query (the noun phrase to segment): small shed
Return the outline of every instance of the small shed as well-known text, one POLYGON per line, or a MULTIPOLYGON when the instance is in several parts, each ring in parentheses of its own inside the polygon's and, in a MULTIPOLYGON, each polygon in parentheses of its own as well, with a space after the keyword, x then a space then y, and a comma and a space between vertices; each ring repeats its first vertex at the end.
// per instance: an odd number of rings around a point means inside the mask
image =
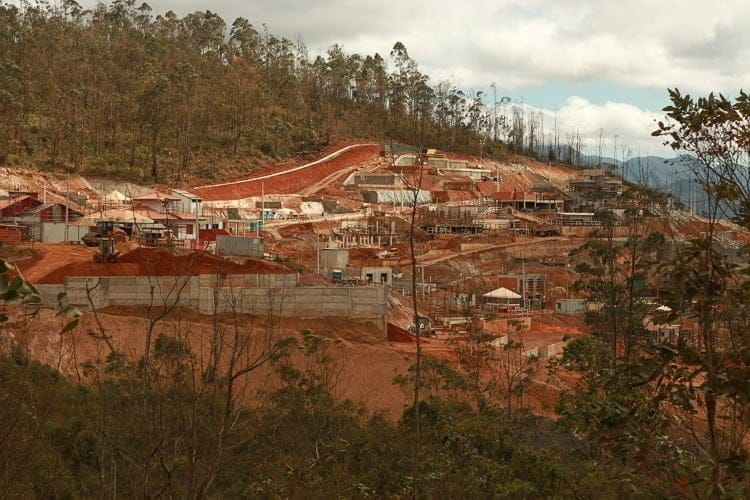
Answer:
POLYGON ((555 300, 555 314, 574 315, 583 315, 587 309, 585 299, 574 298, 574 299, 561 298, 555 300))
POLYGON ((368 283, 377 284, 391 285, 393 281, 393 275, 392 268, 388 267, 363 267, 361 270, 361 280, 368 283))

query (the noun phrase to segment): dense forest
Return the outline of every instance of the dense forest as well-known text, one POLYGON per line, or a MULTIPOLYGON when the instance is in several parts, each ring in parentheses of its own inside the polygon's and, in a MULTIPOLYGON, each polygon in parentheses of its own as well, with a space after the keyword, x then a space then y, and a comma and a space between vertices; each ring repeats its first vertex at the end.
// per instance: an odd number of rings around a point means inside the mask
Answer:
MULTIPOLYGON (((313 151, 335 139, 365 137, 373 140, 425 144, 449 150, 492 155, 502 151, 500 139, 512 135, 497 111, 497 103, 487 106, 481 92, 465 93, 448 82, 431 83, 399 41, 386 56, 350 54, 333 44, 324 56, 310 57, 304 42, 280 38, 240 17, 229 25, 214 12, 194 12, 181 18, 171 12, 155 17, 146 3, 136 7, 135 0, 119 0, 85 11, 74 1, 24 3, 22 9, 0 1, 0 164, 28 164, 130 178, 177 182, 185 176, 217 177, 223 163, 249 157, 283 157, 313 151)), ((499 102, 507 109, 507 98, 499 102)))

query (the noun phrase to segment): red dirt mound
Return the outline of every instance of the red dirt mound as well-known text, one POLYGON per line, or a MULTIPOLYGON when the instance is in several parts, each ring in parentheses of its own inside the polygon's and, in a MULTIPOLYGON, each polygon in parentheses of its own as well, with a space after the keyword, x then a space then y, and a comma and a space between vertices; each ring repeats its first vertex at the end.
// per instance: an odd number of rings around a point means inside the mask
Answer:
POLYGON ((287 274, 295 272, 279 264, 262 260, 248 259, 244 264, 238 264, 204 252, 174 252, 170 251, 144 248, 138 248, 121 256, 118 263, 112 264, 96 264, 92 262, 78 263, 73 263, 60 267, 39 280, 39 284, 63 284, 67 276, 179 276, 220 273, 233 274, 287 274))
POLYGON ((414 336, 404 329, 397 326, 391 323, 387 323, 387 337, 389 342, 408 343, 414 343, 415 341, 414 336))
POLYGON ((98 264, 93 262, 88 262, 82 263, 71 263, 56 269, 50 273, 38 280, 38 284, 65 284, 65 277, 72 276, 135 276, 141 274, 139 265, 131 263, 98 264))
POLYGON ((140 265, 144 274, 161 276, 210 274, 218 272, 232 274, 282 274, 293 273, 293 271, 279 264, 262 260, 249 259, 243 264, 235 263, 205 252, 192 252, 182 253, 143 248, 138 248, 122 256, 119 261, 125 263, 136 263, 140 265))

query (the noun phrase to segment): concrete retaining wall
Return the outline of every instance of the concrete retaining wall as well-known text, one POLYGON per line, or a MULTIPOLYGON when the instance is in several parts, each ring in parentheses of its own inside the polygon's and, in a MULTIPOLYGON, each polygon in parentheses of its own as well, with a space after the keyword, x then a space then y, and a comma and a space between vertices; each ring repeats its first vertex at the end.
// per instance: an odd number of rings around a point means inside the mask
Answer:
POLYGON ((262 274, 242 275, 230 274, 219 277, 212 275, 202 275, 198 276, 199 286, 203 288, 212 288, 216 287, 233 289, 250 288, 276 288, 295 287, 298 283, 298 276, 295 274, 262 274))
POLYGON ((297 287, 297 275, 229 275, 222 277, 207 275, 188 277, 68 277, 65 285, 42 285, 38 287, 44 305, 52 307, 57 306, 57 294, 64 291, 69 304, 84 310, 91 310, 91 302, 96 310, 110 305, 139 305, 170 306, 176 303, 195 309, 204 314, 233 311, 244 314, 271 315, 302 318, 345 317, 353 320, 373 322, 385 333, 387 320, 386 289, 382 287, 325 286, 297 287))
POLYGON ((35 287, 39 293, 42 303, 46 305, 57 305, 57 297, 59 293, 65 293, 66 289, 65 285, 35 285, 35 287))
POLYGON ((560 342, 537 348, 539 358, 546 358, 553 357, 562 353, 564 348, 567 344, 567 342, 560 342))
POLYGON ((152 305, 157 306, 170 305, 176 302, 183 306, 197 308, 198 304, 199 288, 198 277, 150 277, 138 276, 134 277, 70 277, 66 279, 65 291, 67 295, 68 303, 82 309, 91 309, 91 304, 87 296, 89 293, 95 309, 111 305, 152 305))
POLYGON ((385 332, 387 312, 385 287, 350 287, 316 286, 312 287, 268 288, 248 288, 236 289, 205 287, 200 287, 199 312, 212 315, 214 311, 223 312, 235 310, 240 313, 264 315, 277 315, 283 317, 312 318, 327 317, 346 317, 354 320, 374 322, 385 332))

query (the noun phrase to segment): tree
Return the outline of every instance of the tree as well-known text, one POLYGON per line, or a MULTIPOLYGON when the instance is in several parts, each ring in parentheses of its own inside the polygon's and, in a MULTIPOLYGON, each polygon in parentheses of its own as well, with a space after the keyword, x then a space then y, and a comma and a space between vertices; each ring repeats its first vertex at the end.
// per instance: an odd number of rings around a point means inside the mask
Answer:
POLYGON ((694 100, 690 95, 684 95, 677 89, 670 89, 669 93, 672 104, 664 108, 667 120, 659 122, 653 135, 664 138, 665 144, 677 152, 689 155, 683 159, 688 161, 692 174, 705 190, 719 201, 719 210, 746 226, 750 226, 750 171, 747 167, 750 150, 750 95, 742 91, 733 102, 722 95, 716 96, 712 93, 694 100))
POLYGON ((706 453, 708 473, 704 476, 711 494, 724 494, 732 488, 740 495, 747 492, 743 472, 747 463, 747 451, 744 441, 748 431, 750 391, 746 383, 750 374, 750 339, 747 335, 749 297, 747 275, 739 271, 738 263, 723 251, 715 239, 721 213, 728 213, 746 227, 750 226, 747 214, 750 207, 750 189, 747 161, 750 148, 750 97, 742 91, 734 101, 712 94, 695 100, 675 89, 669 91, 672 104, 664 108, 668 120, 659 123, 653 135, 665 138, 665 143, 677 151, 688 154, 691 172, 708 196, 706 231, 679 251, 671 263, 663 269, 663 275, 671 285, 670 304, 675 312, 693 319, 695 336, 658 353, 661 380, 666 380, 663 397, 673 404, 683 418, 675 422, 689 433, 696 445, 706 453))
POLYGON ((657 262, 656 258, 663 252, 665 240, 661 234, 652 230, 649 220, 642 215, 644 206, 648 204, 649 192, 633 189, 622 200, 630 205, 622 219, 618 219, 610 212, 601 213, 605 223, 594 233, 592 238, 574 252, 581 259, 576 268, 581 277, 573 285, 573 289, 584 293, 593 307, 586 315, 586 320, 596 334, 611 344, 611 359, 615 364, 620 356, 630 357, 637 342, 646 338, 643 318, 649 307, 642 299, 647 293, 647 277, 657 262), (616 230, 625 226, 627 240, 622 245, 616 241, 616 230))
POLYGON ((148 132, 151 169, 151 175, 154 180, 158 179, 159 173, 159 157, 161 149, 161 135, 171 117, 174 103, 174 95, 171 82, 168 76, 154 68, 150 68, 141 83, 141 90, 137 98, 141 125, 148 132))
POLYGON ((18 137, 23 114, 23 81, 20 68, 10 60, 0 61, 0 165, 5 164, 12 149, 12 141, 18 137))

